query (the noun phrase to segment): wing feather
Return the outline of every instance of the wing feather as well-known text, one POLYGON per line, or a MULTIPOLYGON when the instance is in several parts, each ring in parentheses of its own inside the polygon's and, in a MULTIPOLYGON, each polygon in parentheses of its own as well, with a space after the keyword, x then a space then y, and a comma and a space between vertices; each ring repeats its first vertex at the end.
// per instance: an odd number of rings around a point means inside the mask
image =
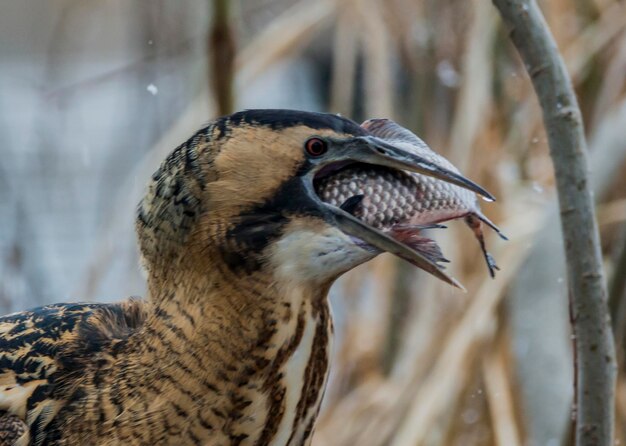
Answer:
POLYGON ((114 340, 124 338, 142 324, 146 316, 146 305, 144 301, 132 299, 120 303, 108 304, 80 303, 74 304, 54 304, 0 317, 0 446, 2 446, 2 435, 9 437, 9 428, 15 417, 26 422, 32 434, 39 435, 63 404, 63 397, 56 387, 56 383, 73 375, 83 365, 114 340))

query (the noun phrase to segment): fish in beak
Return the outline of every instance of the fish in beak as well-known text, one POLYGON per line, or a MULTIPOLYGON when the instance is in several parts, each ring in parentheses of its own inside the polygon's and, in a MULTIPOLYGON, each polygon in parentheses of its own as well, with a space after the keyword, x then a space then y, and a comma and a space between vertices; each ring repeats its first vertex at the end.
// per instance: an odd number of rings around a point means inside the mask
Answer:
POLYGON ((494 197, 477 184, 462 176, 450 162, 430 149, 422 140, 408 130, 387 119, 372 119, 360 125, 370 134, 352 138, 340 145, 314 172, 313 187, 325 210, 337 227, 370 249, 390 252, 456 287, 464 289, 459 282, 444 272, 443 263, 447 262, 436 242, 422 235, 422 230, 442 227, 441 222, 463 218, 478 239, 490 273, 493 278, 498 267, 486 249, 482 229, 483 222, 505 239, 499 229, 483 215, 478 204, 477 195, 488 201, 494 201, 494 197))

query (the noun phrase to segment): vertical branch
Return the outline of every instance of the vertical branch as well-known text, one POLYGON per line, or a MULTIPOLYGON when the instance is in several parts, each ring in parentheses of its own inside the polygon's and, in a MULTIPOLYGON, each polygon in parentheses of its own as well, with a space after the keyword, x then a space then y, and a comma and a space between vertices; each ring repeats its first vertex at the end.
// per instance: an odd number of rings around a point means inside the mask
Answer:
POLYGON ((361 7, 353 2, 344 2, 338 5, 337 18, 333 47, 333 63, 331 89, 331 103, 330 110, 334 113, 340 113, 348 116, 352 116, 354 97, 354 84, 357 62, 358 41, 357 40, 357 29, 355 25, 354 8, 361 7))
POLYGON ((618 256, 609 289, 609 302, 613 331, 617 345, 621 347, 618 356, 618 364, 623 364, 625 360, 623 340, 626 329, 626 322, 625 318, 626 314, 626 227, 621 233, 620 246, 621 252, 618 256))
POLYGON ((541 12, 534 0, 493 0, 509 30, 511 38, 519 52, 529 74, 541 105, 555 172, 566 256, 576 355, 576 445, 612 445, 614 412, 615 377, 616 373, 614 343, 608 315, 607 300, 597 225, 594 214, 589 178, 586 144, 580 110, 563 61, 541 12))
POLYGON ((210 57, 211 65, 210 69, 213 92, 217 103, 218 115, 225 115, 233 112, 234 104, 233 84, 235 52, 235 47, 232 28, 230 21, 230 12, 231 4, 230 0, 213 0, 213 20, 209 38, 210 57))

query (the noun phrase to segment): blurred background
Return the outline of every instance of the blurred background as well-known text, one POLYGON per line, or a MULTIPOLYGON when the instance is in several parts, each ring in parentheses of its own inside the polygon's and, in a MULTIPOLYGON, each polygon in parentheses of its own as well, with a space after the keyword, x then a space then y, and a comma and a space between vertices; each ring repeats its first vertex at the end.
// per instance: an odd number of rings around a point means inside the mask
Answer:
MULTIPOLYGON (((418 134, 470 177, 495 194, 499 201, 482 207, 510 238, 507 243, 488 233, 488 244, 502 271, 491 281, 472 233, 460 221, 434 235, 452 262, 449 269, 469 290, 465 295, 385 254, 337 281, 331 293, 337 335, 330 383, 314 439, 314 445, 511 445, 558 446, 570 443, 573 374, 566 282, 552 169, 540 112, 528 78, 489 0, 224 0, 146 1, 0 0, 0 309, 2 314, 57 301, 111 301, 145 292, 133 231, 134 209, 150 176, 165 155, 213 117, 242 108, 288 108, 339 113, 359 121, 374 117, 390 117, 418 134)), ((626 316, 626 5, 622 0, 553 0, 540 2, 573 78, 586 124, 613 321, 622 362, 626 316)), ((624 367, 620 366, 617 403, 617 443, 626 443, 626 391, 624 367)))

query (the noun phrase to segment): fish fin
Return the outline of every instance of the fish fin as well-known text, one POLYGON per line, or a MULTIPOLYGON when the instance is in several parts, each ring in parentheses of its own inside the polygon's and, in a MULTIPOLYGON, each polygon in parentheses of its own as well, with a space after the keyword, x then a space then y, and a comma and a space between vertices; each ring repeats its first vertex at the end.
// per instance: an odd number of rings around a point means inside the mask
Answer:
POLYGON ((440 155, 431 148, 420 138, 412 132, 389 119, 379 118, 366 120, 360 125, 371 134, 370 135, 388 142, 396 146, 400 146, 404 149, 414 153, 439 166, 458 173, 458 169, 445 158, 440 155))
POLYGON ((448 259, 444 257, 443 253, 437 243, 433 240, 419 235, 415 231, 415 227, 407 227, 400 225, 392 227, 391 232, 391 236, 398 241, 408 246, 422 255, 432 262, 438 265, 441 269, 445 269, 444 265, 439 265, 439 263, 451 263, 448 259))
POLYGON ((420 146, 425 144, 422 140, 409 130, 401 126, 392 120, 384 118, 368 119, 360 125, 374 136, 387 140, 400 141, 420 146))
POLYGON ((445 269, 446 267, 438 264, 441 263, 450 263, 450 260, 444 257, 441 249, 434 240, 423 237, 416 237, 414 240, 406 244, 416 251, 418 252, 428 259, 440 266, 441 269, 445 269))
POLYGON ((339 208, 352 215, 354 215, 364 198, 364 194, 358 194, 360 195, 355 195, 347 199, 339 208))

